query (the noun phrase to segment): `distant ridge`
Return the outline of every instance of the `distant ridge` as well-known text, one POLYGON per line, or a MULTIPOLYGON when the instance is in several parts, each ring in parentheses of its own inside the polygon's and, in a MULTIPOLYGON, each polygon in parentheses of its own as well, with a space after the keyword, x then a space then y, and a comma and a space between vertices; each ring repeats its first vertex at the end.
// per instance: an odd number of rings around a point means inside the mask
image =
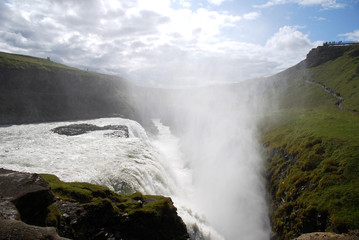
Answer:
POLYGON ((52 121, 101 117, 119 115, 129 118, 135 118, 135 114, 134 109, 130 102, 129 89, 136 87, 126 80, 119 77, 81 70, 61 64, 45 59, 16 54, 4 53, 0 53, 0 124, 14 124, 34 122, 52 121))
POLYGON ((339 42, 333 41, 329 41, 331 42, 325 42, 324 41, 323 46, 342 46, 349 45, 358 44, 359 42, 355 41, 337 41, 339 42))

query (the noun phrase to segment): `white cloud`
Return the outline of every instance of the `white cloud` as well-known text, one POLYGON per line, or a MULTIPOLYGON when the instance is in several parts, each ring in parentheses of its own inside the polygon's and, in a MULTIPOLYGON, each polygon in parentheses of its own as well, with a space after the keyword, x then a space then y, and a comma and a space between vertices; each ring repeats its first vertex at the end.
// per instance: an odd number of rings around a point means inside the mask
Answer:
POLYGON ((311 42, 306 34, 300 31, 301 27, 295 26, 286 26, 279 29, 279 31, 269 38, 265 45, 246 43, 228 40, 209 44, 203 44, 196 47, 194 51, 183 49, 181 50, 175 46, 161 46, 148 54, 155 55, 158 63, 161 67, 151 67, 156 73, 153 77, 148 75, 148 69, 138 69, 136 79, 150 78, 155 82, 161 86, 176 85, 193 85, 223 82, 235 82, 240 80, 264 76, 269 76, 294 65, 305 58, 310 49, 322 44, 321 42, 311 42))
POLYGON ((267 50, 271 52, 270 57, 273 61, 280 63, 280 59, 286 59, 286 62, 283 62, 277 66, 280 68, 284 66, 293 65, 299 61, 298 55, 303 59, 310 49, 322 44, 322 42, 311 42, 308 35, 305 34, 298 30, 303 28, 305 28, 301 26, 285 26, 280 28, 278 32, 268 39, 265 46, 267 50))
POLYGON ((180 0, 179 3, 182 7, 187 8, 191 7, 191 3, 187 1, 183 0, 180 0))
POLYGON ((305 28, 301 26, 285 26, 281 28, 280 28, 278 32, 273 35, 272 37, 267 40, 266 45, 268 47, 279 50, 284 50, 297 51, 297 49, 302 49, 302 46, 309 46, 311 45, 311 41, 309 39, 308 35, 306 35, 299 31, 298 29, 305 28))
POLYGON ((265 45, 240 42, 221 35, 225 29, 237 30, 240 24, 247 24, 246 19, 254 19, 260 16, 260 12, 250 12, 241 17, 222 12, 201 8, 194 11, 187 8, 174 10, 170 8, 170 1, 164 0, 158 8, 142 0, 136 3, 132 0, 110 1, 102 1, 98 0, 86 1, 65 0, 61 1, 52 0, 48 1, 34 0, 30 2, 23 0, 15 0, 6 4, 0 3, 0 10, 6 14, 0 16, 0 50, 45 57, 73 66, 121 76, 143 85, 169 86, 180 85, 196 85, 211 82, 237 81, 254 77, 272 74, 300 61, 314 44, 310 42, 308 36, 302 33, 298 27, 283 27, 267 41, 265 45))
POLYGON ((220 5, 225 1, 227 0, 206 0, 211 4, 216 5, 220 5))
POLYGON ((323 17, 312 17, 312 19, 319 21, 324 21, 327 19, 323 17))
POLYGON ((277 5, 287 4, 294 3, 303 6, 312 6, 319 5, 324 9, 338 8, 342 8, 346 5, 344 4, 335 2, 337 1, 335 0, 272 0, 268 1, 264 4, 258 5, 254 5, 254 7, 261 8, 265 8, 277 5))
POLYGON ((339 34, 338 36, 342 36, 346 37, 347 40, 354 41, 359 41, 359 30, 355 30, 352 32, 343 34, 339 34))
POLYGON ((205 42, 216 41, 218 35, 219 35, 223 28, 231 27, 242 18, 238 16, 234 16, 214 11, 210 11, 203 8, 201 8, 195 11, 192 11, 188 9, 182 9, 175 11, 169 11, 168 16, 172 20, 167 24, 160 27, 162 35, 172 34, 173 35, 175 34, 187 40, 192 40, 198 42, 205 42))
POLYGON ((253 20, 256 19, 261 15, 260 12, 250 12, 248 13, 247 13, 243 15, 243 19, 249 20, 253 20))

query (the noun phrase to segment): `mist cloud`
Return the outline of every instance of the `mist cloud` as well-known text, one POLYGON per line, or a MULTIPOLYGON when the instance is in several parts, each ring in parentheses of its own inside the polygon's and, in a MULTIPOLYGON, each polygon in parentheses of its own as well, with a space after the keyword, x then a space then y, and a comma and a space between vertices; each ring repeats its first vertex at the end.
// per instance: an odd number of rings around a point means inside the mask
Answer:
POLYGON ((0 32, 0 50, 43 57, 49 57, 55 61, 84 69, 123 76, 141 85, 166 86, 185 86, 227 81, 233 82, 258 76, 269 75, 286 68, 303 59, 308 51, 317 44, 310 41, 308 37, 298 27, 288 26, 280 29, 263 45, 236 41, 223 33, 228 30, 238 30, 241 25, 260 17, 260 12, 249 12, 240 16, 202 8, 191 10, 186 2, 182 1, 183 8, 173 9, 169 0, 162 0, 151 4, 147 1, 102 1, 98 0, 86 1, 49 1, 37 0, 31 1, 16 0, 7 2, 0 2, 1 15, 0 32), (281 58, 273 58, 274 54, 281 58))

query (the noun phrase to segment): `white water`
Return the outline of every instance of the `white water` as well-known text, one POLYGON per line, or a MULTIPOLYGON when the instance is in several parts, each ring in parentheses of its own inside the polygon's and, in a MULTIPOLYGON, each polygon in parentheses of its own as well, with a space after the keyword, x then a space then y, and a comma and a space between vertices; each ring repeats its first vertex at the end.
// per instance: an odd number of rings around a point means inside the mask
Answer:
POLYGON ((265 197, 265 182, 263 178, 263 160, 260 154, 260 146, 258 140, 258 126, 265 108, 269 105, 260 94, 261 86, 250 85, 237 88, 233 86, 226 86, 222 88, 217 86, 174 95, 170 95, 168 99, 170 108, 162 113, 165 117, 169 116, 172 125, 181 139, 181 150, 188 162, 192 173, 193 184, 191 185, 194 190, 191 199, 192 208, 204 213, 209 224, 228 240, 269 240, 270 226, 268 218, 268 209, 265 197))
POLYGON ((184 161, 179 148, 179 140, 171 134, 169 128, 161 124, 159 120, 154 121, 159 131, 159 135, 155 138, 150 140, 141 126, 136 122, 130 120, 118 118, 105 118, 76 122, 64 122, 18 125, 6 127, 0 127, 0 167, 18 171, 56 174, 62 181, 84 181, 107 186, 115 191, 126 192, 140 191, 146 194, 155 194, 169 196, 173 199, 180 215, 186 224, 192 239, 200 240, 205 239, 219 240, 224 239, 206 222, 204 213, 200 214, 193 203, 194 192, 192 171, 189 167, 191 163, 184 161), (87 123, 99 126, 112 125, 128 125, 130 132, 130 138, 121 138, 108 136, 104 134, 114 132, 111 130, 95 131, 75 136, 68 136, 56 134, 50 130, 56 127, 68 125, 74 123, 87 123))

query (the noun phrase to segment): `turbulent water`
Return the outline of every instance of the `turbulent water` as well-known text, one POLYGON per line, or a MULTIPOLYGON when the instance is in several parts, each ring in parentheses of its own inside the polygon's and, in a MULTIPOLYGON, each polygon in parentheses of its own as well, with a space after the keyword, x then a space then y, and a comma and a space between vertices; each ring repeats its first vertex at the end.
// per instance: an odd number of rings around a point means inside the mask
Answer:
POLYGON ((204 216, 192 208, 190 199, 193 192, 192 183, 192 174, 191 170, 181 156, 179 149, 179 140, 171 134, 169 128, 161 124, 160 120, 153 120, 159 131, 158 136, 149 139, 144 129, 136 122, 130 120, 118 118, 106 118, 76 122, 64 122, 18 125, 0 127, 0 167, 13 170, 40 173, 49 173, 57 175, 62 181, 82 181, 105 185, 118 192, 125 193, 140 191, 146 194, 153 194, 169 196, 173 199, 180 215, 186 223, 192 239, 223 239, 205 220, 204 216), (74 123, 87 123, 99 126, 112 125, 126 125, 129 129, 129 138, 120 138, 110 134, 113 130, 94 131, 75 136, 69 136, 56 134, 50 130, 60 126, 65 126, 74 123))
MULTIPOLYGON (((257 194, 261 191, 255 184, 256 178, 251 184, 252 173, 250 159, 238 161, 234 169, 222 161, 214 161, 214 153, 213 149, 201 154, 209 161, 200 163, 182 153, 184 147, 180 147, 180 140, 171 134, 169 127, 163 125, 160 120, 153 120, 159 131, 157 136, 148 137, 144 129, 135 121, 118 118, 104 118, 75 122, 62 122, 6 126, 0 127, 0 167, 19 171, 56 174, 62 181, 82 181, 105 185, 118 192, 125 193, 140 191, 146 194, 157 194, 171 197, 180 215, 186 224, 192 240, 251 239, 263 240, 267 239, 268 231, 262 226, 252 226, 265 223, 267 219, 261 220, 263 212, 253 208, 263 209, 263 198, 257 194), (87 123, 99 126, 112 125, 126 125, 129 129, 129 138, 120 138, 110 134, 114 130, 100 130, 74 136, 59 135, 50 130, 57 127, 69 125, 74 123, 87 123), (224 235, 226 227, 230 229, 230 234, 224 235), (238 239, 238 234, 244 236, 238 239), (239 182, 246 178, 246 182, 239 182), (239 211, 244 214, 238 216, 239 211), (237 188, 232 191, 233 186, 237 188)), ((249 144, 243 144, 245 149, 249 144)))

